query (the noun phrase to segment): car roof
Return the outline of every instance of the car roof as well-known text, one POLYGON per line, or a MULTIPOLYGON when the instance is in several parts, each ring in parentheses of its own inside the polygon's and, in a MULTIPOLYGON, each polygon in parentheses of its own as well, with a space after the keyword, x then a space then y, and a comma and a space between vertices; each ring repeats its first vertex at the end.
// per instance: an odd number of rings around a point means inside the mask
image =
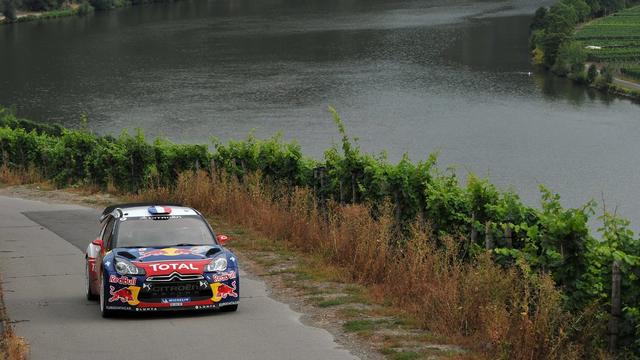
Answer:
MULTIPOLYGON (((107 207, 100 218, 100 221, 104 221, 108 216, 112 214, 116 217, 143 217, 153 215, 149 211, 149 207, 161 207, 170 209, 170 213, 166 215, 200 215, 197 211, 192 208, 177 204, 163 203, 130 203, 126 204, 120 204, 107 207)), ((164 215, 166 214, 156 214, 159 215, 164 215)))

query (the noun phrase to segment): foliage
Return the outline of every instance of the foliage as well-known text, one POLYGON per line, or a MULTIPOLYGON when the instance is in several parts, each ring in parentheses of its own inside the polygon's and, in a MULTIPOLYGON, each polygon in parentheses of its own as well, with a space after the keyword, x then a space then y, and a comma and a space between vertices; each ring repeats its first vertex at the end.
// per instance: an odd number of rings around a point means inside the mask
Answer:
MULTIPOLYGON (((214 142, 215 151, 211 154, 205 145, 175 144, 163 139, 147 142, 140 130, 131 136, 125 131, 118 137, 92 135, 86 130, 70 130, 38 125, 15 117, 12 111, 0 108, 0 152, 4 166, 10 169, 37 168, 44 177, 60 185, 80 183, 104 187, 111 185, 125 191, 137 191, 149 187, 173 188, 177 184, 178 174, 186 170, 204 170, 213 177, 225 174, 241 184, 247 184, 252 174, 260 174, 266 183, 290 189, 308 189, 313 196, 311 201, 326 211, 336 204, 364 204, 368 211, 386 221, 385 229, 392 229, 395 235, 389 246, 402 248, 409 241, 416 223, 427 225, 436 239, 453 238, 462 241, 456 247, 466 261, 473 261, 490 242, 498 247, 492 252, 496 262, 508 268, 524 263, 535 273, 548 273, 562 291, 564 307, 573 311, 581 311, 592 303, 604 310, 610 294, 610 267, 613 260, 624 262, 624 348, 639 353, 631 338, 639 323, 640 289, 637 275, 640 252, 640 243, 628 229, 628 223, 606 213, 602 216, 601 243, 588 232, 588 222, 595 212, 595 205, 592 201, 579 208, 562 208, 559 196, 542 187, 540 210, 523 204, 516 193, 500 190, 486 180, 470 175, 466 186, 461 186, 455 172, 439 170, 435 154, 423 162, 413 163, 406 154, 397 164, 390 164, 384 155, 374 156, 362 153, 356 142, 347 135, 344 124, 336 112, 330 109, 343 140, 325 152, 324 159, 318 161, 303 157, 299 144, 283 142, 279 135, 262 141, 251 135, 244 141, 214 142)), ((363 244, 376 241, 379 235, 352 233, 353 241, 363 244)), ((380 277, 384 269, 365 260, 374 254, 362 253, 362 264, 370 264, 372 277, 380 277)), ((279 198, 292 196, 274 193, 279 198)))
POLYGON ((536 11, 530 25, 530 29, 532 32, 536 30, 544 29, 546 25, 546 18, 548 11, 549 10, 545 7, 539 7, 536 11))
POLYGON ((90 5, 96 10, 106 10, 111 9, 115 7, 115 3, 114 0, 89 0, 90 5))
POLYGON ((47 11, 57 9, 63 4, 63 0, 22 0, 22 4, 29 10, 34 11, 47 11))
POLYGON ((593 83, 597 77, 598 75, 598 71, 595 65, 596 64, 591 64, 588 69, 587 76, 587 82, 589 83, 593 83))
MULTIPOLYGON (((543 7, 537 10, 530 25, 531 35, 529 41, 535 63, 541 63, 560 75, 569 77, 580 82, 593 83, 597 80, 597 74, 584 72, 585 61, 600 62, 628 62, 636 65, 640 59, 640 38, 638 31, 638 19, 640 19, 640 6, 622 10, 626 5, 625 0, 561 0, 547 10, 543 7), (573 33, 578 24, 586 22, 592 18, 606 15, 613 11, 620 11, 612 15, 586 23, 573 33), (544 61, 539 61, 542 55, 544 61)), ((611 82, 605 79, 597 81, 599 88, 611 82)))
POLYGON ((86 15, 91 13, 95 10, 93 6, 87 1, 83 1, 78 8, 78 15, 86 15))
POLYGON ((584 64, 587 58, 586 54, 581 43, 573 42, 564 42, 559 49, 557 58, 553 68, 555 72, 562 75, 566 75, 570 73, 578 74, 584 71, 584 64))
POLYGON ((2 14, 10 21, 14 21, 17 19, 16 8, 17 8, 16 4, 16 0, 2 0, 0 3, 2 10, 2 14))

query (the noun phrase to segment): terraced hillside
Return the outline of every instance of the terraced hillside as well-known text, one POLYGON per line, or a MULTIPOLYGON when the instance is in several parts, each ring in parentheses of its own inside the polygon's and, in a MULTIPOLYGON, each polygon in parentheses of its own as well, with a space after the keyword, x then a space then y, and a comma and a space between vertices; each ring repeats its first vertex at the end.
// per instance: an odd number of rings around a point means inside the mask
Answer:
POLYGON ((595 20, 585 25, 576 32, 575 38, 583 44, 588 55, 588 60, 596 62, 617 63, 622 63, 622 72, 631 77, 640 79, 640 6, 636 6, 602 18, 595 20))

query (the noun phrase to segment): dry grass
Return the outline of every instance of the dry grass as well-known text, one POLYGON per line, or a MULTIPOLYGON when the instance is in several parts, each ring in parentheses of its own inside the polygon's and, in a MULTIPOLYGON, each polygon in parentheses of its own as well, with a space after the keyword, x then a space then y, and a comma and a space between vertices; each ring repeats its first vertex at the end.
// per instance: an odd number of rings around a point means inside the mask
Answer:
POLYGON ((44 181, 39 171, 35 167, 31 166, 26 169, 13 169, 8 166, 5 161, 0 167, 0 183, 7 185, 15 185, 37 183, 44 181))
POLYGON ((425 329, 467 346, 491 359, 579 359, 587 355, 585 344, 592 340, 576 338, 574 328, 589 329, 588 325, 564 311, 561 306, 561 295, 548 275, 532 273, 524 263, 508 271, 497 266, 487 253, 466 264, 459 259, 459 244, 465 240, 448 237, 435 239, 427 226, 416 225, 408 242, 396 237, 392 207, 384 206, 378 217, 373 217, 369 207, 361 205, 341 205, 329 202, 323 211, 308 189, 296 188, 291 190, 264 183, 259 173, 248 176, 242 181, 224 175, 211 177, 205 172, 188 172, 180 175, 175 189, 151 188, 133 196, 134 200, 182 202, 227 222, 255 230, 272 240, 320 257, 329 264, 344 269, 345 280, 355 281, 371 287, 385 300, 409 313, 425 329))
POLYGON ((25 339, 16 335, 6 315, 4 304, 2 288, 0 284, 0 321, 2 326, 2 332, 0 335, 0 359, 5 360, 23 360, 27 359, 29 351, 29 346, 25 339))
POLYGON ((0 356, 2 356, 2 359, 11 360, 23 360, 27 359, 29 350, 29 346, 25 339, 16 335, 11 327, 7 327, 2 335, 2 352, 0 352, 0 356))

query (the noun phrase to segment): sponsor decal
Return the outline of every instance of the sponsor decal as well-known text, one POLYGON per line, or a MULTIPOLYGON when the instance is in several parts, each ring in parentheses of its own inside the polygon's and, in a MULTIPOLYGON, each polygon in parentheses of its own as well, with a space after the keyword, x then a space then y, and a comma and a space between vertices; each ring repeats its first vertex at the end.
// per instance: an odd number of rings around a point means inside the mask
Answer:
POLYGON ((193 255, 192 249, 170 248, 162 248, 164 249, 140 250, 140 260, 151 256, 170 256, 189 255, 193 255))
POLYGON ((123 276, 119 277, 115 275, 111 275, 109 278, 109 282, 112 283, 124 285, 136 285, 136 280, 138 279, 125 276, 123 276))
POLYGON ((191 298, 185 297, 183 298, 165 298, 161 299, 161 302, 164 303, 182 303, 191 301, 191 298))
POLYGON ((147 276, 164 275, 169 275, 175 272, 183 275, 202 274, 206 265, 210 262, 210 259, 201 259, 196 260, 169 260, 145 262, 133 262, 133 264, 142 268, 146 271, 147 276))
POLYGON ((240 303, 237 301, 229 301, 231 302, 227 302, 219 304, 220 307, 232 305, 237 305, 240 303))
POLYGON ((156 263, 154 264, 149 264, 149 267, 154 271, 180 270, 200 270, 196 267, 195 267, 193 263, 156 263))
POLYGON ((183 216, 175 215, 155 215, 153 216, 149 216, 141 217, 138 219, 143 220, 162 220, 177 219, 181 219, 182 217, 183 216))
POLYGON ((108 300, 109 303, 111 303, 119 301, 123 303, 127 303, 130 305, 134 306, 139 304, 138 298, 138 294, 141 288, 137 286, 132 286, 121 288, 117 290, 115 288, 113 285, 110 285, 110 293, 111 297, 108 300))
POLYGON ((168 256, 191 255, 197 255, 201 256, 211 249, 211 246, 195 246, 190 248, 173 248, 153 249, 143 248, 139 249, 140 257, 138 258, 143 259, 152 256, 168 256))
POLYGON ((110 286, 110 293, 111 297, 108 300, 108 302, 117 302, 115 301, 126 302, 133 301, 133 295, 130 289, 128 288, 122 288, 116 291, 114 286, 110 286))
POLYGON ((105 308, 111 310, 131 310, 131 308, 126 306, 120 306, 106 305, 105 308))
POLYGON ((208 304, 206 305, 196 305, 195 308, 196 310, 205 309, 214 309, 219 307, 219 305, 215 304, 208 304))
POLYGON ((140 312, 151 311, 157 311, 158 309, 154 307, 138 307, 140 308, 135 308, 135 310, 140 312))
POLYGON ((236 277, 236 272, 234 271, 230 271, 228 272, 224 272, 217 274, 212 275, 211 277, 211 281, 214 282, 222 282, 237 278, 236 277))
POLYGON ((213 295, 211 299, 214 302, 218 302, 229 297, 238 297, 238 294, 235 292, 236 288, 236 281, 233 281, 231 286, 221 283, 215 283, 211 284, 212 291, 213 295))

